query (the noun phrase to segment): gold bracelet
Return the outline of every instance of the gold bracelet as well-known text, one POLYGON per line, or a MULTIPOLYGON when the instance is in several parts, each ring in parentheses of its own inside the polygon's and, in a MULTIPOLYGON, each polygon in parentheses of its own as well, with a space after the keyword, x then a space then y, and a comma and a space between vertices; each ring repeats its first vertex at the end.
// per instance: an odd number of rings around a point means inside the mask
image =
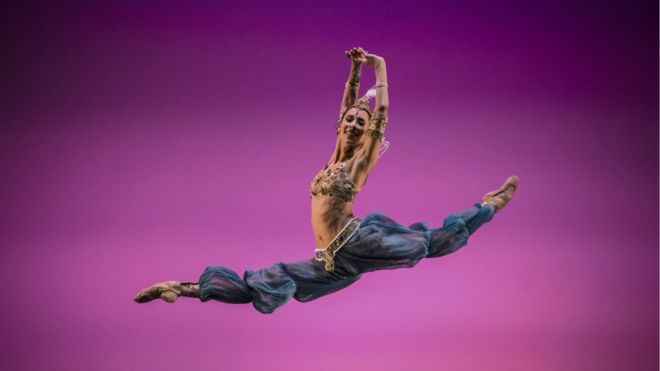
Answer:
POLYGON ((361 71, 362 65, 360 64, 354 64, 352 67, 350 75, 347 84, 353 86, 359 86, 361 75, 361 71))

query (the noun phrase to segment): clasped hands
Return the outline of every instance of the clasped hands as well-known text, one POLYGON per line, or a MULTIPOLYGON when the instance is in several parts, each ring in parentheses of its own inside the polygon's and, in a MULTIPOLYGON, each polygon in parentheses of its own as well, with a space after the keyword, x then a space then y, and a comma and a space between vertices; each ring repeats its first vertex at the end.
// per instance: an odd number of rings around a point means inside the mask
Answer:
POLYGON ((345 55, 351 59, 355 63, 367 64, 373 68, 378 67, 384 60, 383 58, 374 54, 370 54, 360 47, 356 47, 346 51, 345 50, 345 55))

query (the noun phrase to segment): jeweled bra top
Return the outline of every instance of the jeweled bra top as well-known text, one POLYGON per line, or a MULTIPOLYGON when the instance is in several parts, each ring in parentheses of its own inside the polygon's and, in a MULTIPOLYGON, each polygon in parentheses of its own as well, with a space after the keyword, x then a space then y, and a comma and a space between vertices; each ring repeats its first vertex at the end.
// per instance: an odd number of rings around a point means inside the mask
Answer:
POLYGON ((311 183, 311 195, 314 196, 321 194, 336 198, 342 201, 348 202, 352 202, 356 194, 361 189, 351 180, 347 171, 345 162, 341 162, 337 168, 332 170, 327 166, 317 174, 311 183))

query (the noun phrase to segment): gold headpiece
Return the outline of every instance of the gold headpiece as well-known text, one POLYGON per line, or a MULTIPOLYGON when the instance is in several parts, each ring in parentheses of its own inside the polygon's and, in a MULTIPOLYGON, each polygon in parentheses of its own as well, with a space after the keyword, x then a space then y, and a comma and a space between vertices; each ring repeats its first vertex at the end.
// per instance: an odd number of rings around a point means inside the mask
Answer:
POLYGON ((339 118, 336 129, 338 135, 339 134, 342 120, 343 120, 345 114, 352 108, 357 108, 358 110, 362 110, 366 111, 370 119, 372 114, 370 106, 370 98, 375 96, 375 89, 371 87, 363 97, 359 98, 355 104, 351 106, 340 112, 339 118))

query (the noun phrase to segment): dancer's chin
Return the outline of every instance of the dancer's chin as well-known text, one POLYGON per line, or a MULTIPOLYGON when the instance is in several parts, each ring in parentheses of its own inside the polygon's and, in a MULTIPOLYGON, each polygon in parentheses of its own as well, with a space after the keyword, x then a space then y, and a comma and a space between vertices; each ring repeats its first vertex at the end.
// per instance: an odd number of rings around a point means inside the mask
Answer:
POLYGON ((357 136, 346 136, 345 140, 345 144, 346 144, 349 146, 355 147, 359 145, 360 141, 361 138, 357 136))

